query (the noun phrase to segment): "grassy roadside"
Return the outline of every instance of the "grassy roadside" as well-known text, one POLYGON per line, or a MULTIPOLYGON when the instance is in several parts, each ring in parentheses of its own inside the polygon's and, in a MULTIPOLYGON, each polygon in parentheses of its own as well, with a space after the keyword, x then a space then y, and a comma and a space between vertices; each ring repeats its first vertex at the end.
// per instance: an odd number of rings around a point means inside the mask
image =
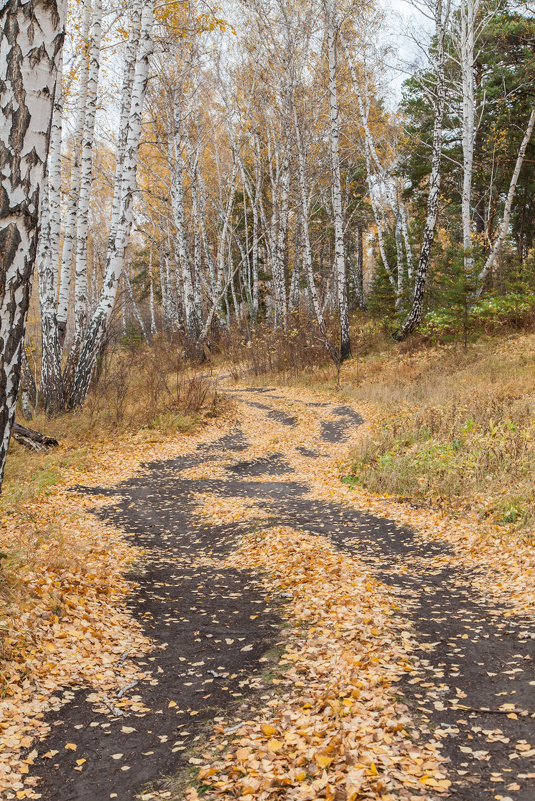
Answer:
POLYGON ((343 394, 354 401, 370 403, 378 409, 380 421, 368 435, 355 445, 345 480, 360 485, 373 492, 441 509, 449 514, 469 516, 496 525, 532 543, 535 529, 535 501, 533 489, 535 482, 535 335, 525 335, 477 342, 468 349, 449 347, 428 349, 405 354, 392 347, 390 353, 378 355, 366 361, 357 382, 350 367, 344 375, 343 394))

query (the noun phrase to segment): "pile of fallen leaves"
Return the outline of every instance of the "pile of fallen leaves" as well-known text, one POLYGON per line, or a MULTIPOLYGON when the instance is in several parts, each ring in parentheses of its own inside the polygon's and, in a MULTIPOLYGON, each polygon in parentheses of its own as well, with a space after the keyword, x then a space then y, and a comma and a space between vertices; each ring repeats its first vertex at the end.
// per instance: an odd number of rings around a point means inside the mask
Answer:
MULTIPOLYGON (((240 726, 222 757, 204 753, 207 761, 199 770, 199 781, 209 797, 261 801, 278 798, 312 801, 318 799, 353 801, 360 799, 429 798, 429 792, 446 791, 450 783, 440 769, 439 743, 422 741, 403 704, 396 700, 393 684, 412 667, 409 658, 410 642, 398 619, 393 621, 395 607, 384 586, 369 577, 357 560, 337 552, 327 539, 280 526, 246 536, 241 548, 227 561, 230 567, 263 569, 267 590, 290 600, 285 610, 290 622, 289 642, 280 664, 284 672, 280 696, 267 695, 266 712, 240 726)), ((192 801, 198 798, 197 789, 189 788, 185 798, 192 801)))
MULTIPOLYGON (((123 656, 145 652, 149 644, 133 621, 123 612, 122 603, 131 586, 122 575, 138 554, 137 550, 127 545, 119 533, 81 512, 82 500, 64 492, 41 500, 32 507, 39 516, 39 527, 33 530, 38 557, 21 564, 17 573, 18 604, 13 602, 9 617, 3 621, 1 644, 0 752, 0 791, 11 790, 17 798, 39 797, 30 791, 36 777, 25 777, 38 753, 25 753, 36 736, 46 735, 49 726, 44 722, 45 713, 58 708, 72 698, 72 692, 65 689, 71 685, 87 685, 98 690, 100 703, 137 677, 136 667, 123 656)), ((129 698, 114 702, 117 708, 131 703, 129 698)), ((16 521, 11 520, 3 533, 8 536, 16 521)))
POLYGON ((151 432, 142 432, 94 447, 90 469, 65 469, 63 479, 47 491, 12 509, 0 522, 0 551, 4 557, 0 589, 0 790, 1 798, 39 798, 37 777, 28 773, 38 754, 31 746, 51 730, 45 716, 73 699, 73 690, 82 687, 94 711, 105 715, 144 711, 137 696, 121 696, 121 689, 144 678, 130 657, 138 657, 152 646, 124 605, 127 595, 136 585, 124 575, 142 555, 142 551, 129 543, 122 532, 100 522, 90 510, 111 500, 106 497, 76 493, 71 488, 78 483, 108 487, 131 476, 145 460, 170 457, 189 451, 193 444, 209 441, 221 435, 221 421, 214 421, 195 435, 178 435, 163 442, 153 440, 151 432))

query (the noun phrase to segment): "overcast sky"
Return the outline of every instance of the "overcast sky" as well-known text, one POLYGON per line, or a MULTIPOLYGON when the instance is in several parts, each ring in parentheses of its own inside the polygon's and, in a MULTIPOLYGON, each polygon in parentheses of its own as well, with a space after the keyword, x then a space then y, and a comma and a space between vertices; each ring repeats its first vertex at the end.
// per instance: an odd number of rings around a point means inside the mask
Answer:
POLYGON ((392 53, 389 59, 389 73, 391 77, 390 90, 391 95, 390 102, 395 105, 401 99, 401 87, 403 82, 412 71, 414 64, 422 59, 422 54, 418 44, 424 48, 429 41, 431 30, 431 24, 408 0, 379 0, 379 5, 385 12, 385 25, 384 32, 385 42, 391 46, 392 53))

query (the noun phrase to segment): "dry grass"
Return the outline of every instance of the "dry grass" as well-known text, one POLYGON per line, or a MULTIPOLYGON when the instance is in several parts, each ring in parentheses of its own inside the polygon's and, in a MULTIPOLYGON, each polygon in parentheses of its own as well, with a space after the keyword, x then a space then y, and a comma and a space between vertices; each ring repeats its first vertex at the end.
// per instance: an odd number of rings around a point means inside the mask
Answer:
POLYGON ((12 441, 0 502, 0 513, 12 511, 33 497, 49 490, 72 468, 82 470, 93 461, 95 448, 106 448, 111 439, 127 438, 140 431, 151 440, 192 431, 207 417, 218 415, 227 401, 216 392, 211 378, 206 369, 187 364, 177 348, 163 341, 156 341, 150 348, 137 345, 108 351, 101 367, 98 383, 92 389, 83 408, 49 419, 40 411, 30 423, 20 422, 58 439, 60 447, 47 452, 33 453, 12 441))
POLYGON ((360 442, 352 454, 354 460, 346 481, 359 483, 372 491, 439 506, 453 512, 474 513, 480 518, 532 532, 535 522, 535 502, 533 491, 535 476, 535 337, 525 335, 477 342, 466 350, 459 347, 423 349, 408 354, 405 348, 392 345, 387 352, 364 361, 357 381, 354 367, 349 365, 343 377, 342 394, 355 401, 365 401, 377 407, 381 421, 372 434, 360 442))
MULTIPOLYGON (((261 323, 249 336, 238 331, 226 333, 218 344, 218 361, 222 360, 233 377, 253 376, 258 379, 273 377, 288 383, 297 382, 301 384, 310 379, 317 382, 319 376, 328 383, 332 375, 337 375, 337 370, 330 358, 324 337, 317 329, 311 317, 305 311, 290 313, 286 330, 280 328, 274 331, 271 324, 261 323)), ((358 326, 354 326, 353 341, 358 352, 369 351, 385 340, 383 325, 374 320, 360 315, 358 326)), ((331 342, 338 351, 338 324, 335 317, 326 318, 326 327, 331 342)))

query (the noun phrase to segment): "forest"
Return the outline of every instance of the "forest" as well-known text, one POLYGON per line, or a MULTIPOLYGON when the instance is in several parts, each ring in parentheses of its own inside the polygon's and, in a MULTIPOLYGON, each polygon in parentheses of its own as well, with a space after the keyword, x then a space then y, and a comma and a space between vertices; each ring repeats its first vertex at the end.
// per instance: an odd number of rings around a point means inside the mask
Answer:
POLYGON ((535 606, 535 203, 535 10, 528 0, 223 0, 216 7, 207 0, 0 0, 0 799, 42 798, 46 801, 239 799, 243 801, 342 801, 451 798, 457 801, 527 801, 535 790, 533 610, 535 606))

